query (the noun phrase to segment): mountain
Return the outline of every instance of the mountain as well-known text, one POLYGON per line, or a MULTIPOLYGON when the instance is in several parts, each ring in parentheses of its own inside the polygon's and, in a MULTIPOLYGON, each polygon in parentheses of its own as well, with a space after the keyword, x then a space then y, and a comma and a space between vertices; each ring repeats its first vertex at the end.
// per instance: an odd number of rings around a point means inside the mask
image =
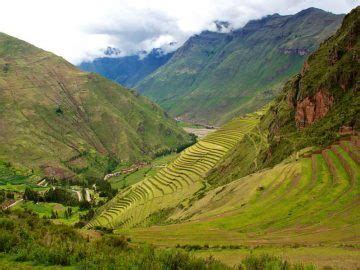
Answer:
POLYGON ((161 153, 190 143, 190 137, 155 104, 133 92, 96 74, 83 72, 60 57, 35 47, 25 42, 1 33, 0 40, 0 160, 8 162, 17 167, 25 167, 49 178, 66 179, 81 176, 101 177, 115 163, 145 160, 161 153))
POLYGON ((353 246, 358 244, 359 217, 358 203, 360 171, 360 97, 358 84, 360 76, 360 6, 346 16, 340 29, 332 36, 322 43, 318 49, 308 57, 301 72, 288 80, 278 97, 260 111, 233 119, 220 128, 181 153, 179 157, 155 174, 120 192, 108 203, 99 209, 96 216, 85 228, 104 227, 115 228, 117 233, 129 236, 136 242, 148 242, 165 246, 208 250, 211 246, 211 254, 224 253, 223 249, 234 249, 232 256, 236 257, 245 249, 262 249, 266 251, 289 247, 299 256, 296 249, 302 247, 301 252, 308 252, 314 257, 332 247, 353 246), (313 246, 322 248, 314 251, 313 246))
POLYGON ((360 97, 359 93, 360 69, 359 57, 360 53, 360 22, 359 18, 360 8, 358 7, 345 17, 342 27, 332 36, 320 45, 319 49, 307 58, 300 73, 287 81, 282 92, 271 105, 259 125, 257 131, 243 140, 233 152, 225 159, 208 179, 211 183, 225 183, 260 169, 275 165, 291 155, 308 147, 327 147, 337 139, 341 133, 347 130, 354 132, 360 130, 360 97), (252 147, 253 142, 261 142, 255 152, 252 147), (260 139, 266 137, 266 140, 260 139))
POLYGON ((121 57, 119 57, 119 51, 113 48, 109 48, 105 51, 106 57, 96 58, 95 60, 88 62, 82 62, 79 66, 79 68, 85 71, 98 73, 127 87, 133 87, 138 82, 164 64, 170 59, 173 53, 166 53, 159 49, 154 49, 143 57, 136 55, 121 57))
POLYGON ((226 33, 205 31, 192 37, 182 46, 177 50, 168 62, 136 84, 135 88, 162 106, 170 115, 179 117, 189 121, 211 124, 221 124, 235 116, 255 110, 267 103, 278 93, 285 81, 291 76, 298 72, 307 56, 318 47, 320 43, 336 31, 343 19, 343 15, 337 15, 314 8, 309 8, 294 15, 282 16, 278 14, 271 15, 258 20, 248 22, 243 28, 226 33))

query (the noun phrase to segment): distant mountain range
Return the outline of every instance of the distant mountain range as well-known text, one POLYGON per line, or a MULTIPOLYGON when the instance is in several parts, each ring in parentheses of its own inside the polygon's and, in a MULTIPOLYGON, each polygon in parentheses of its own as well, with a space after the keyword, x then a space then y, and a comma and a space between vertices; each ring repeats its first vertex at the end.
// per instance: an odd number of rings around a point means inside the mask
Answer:
MULTIPOLYGON (((154 57, 152 52, 142 60, 137 56, 132 56, 120 58, 100 58, 91 63, 84 63, 79 66, 84 70, 97 72, 116 81, 136 89, 161 105, 171 116, 178 117, 188 121, 210 124, 221 124, 235 116, 240 115, 258 108, 270 101, 281 88, 286 79, 298 72, 307 56, 317 48, 321 42, 334 33, 340 25, 344 15, 337 15, 314 8, 310 8, 293 15, 282 16, 278 14, 270 15, 259 20, 250 21, 241 29, 217 32, 205 31, 198 35, 193 36, 172 54, 159 57, 154 57)), ((220 22, 219 27, 229 27, 226 23, 220 22)))
POLYGON ((104 51, 105 57, 98 58, 91 62, 84 62, 79 65, 80 68, 85 71, 98 73, 127 87, 134 87, 136 83, 140 81, 166 63, 174 53, 166 53, 159 49, 153 49, 149 54, 143 55, 136 55, 121 57, 115 57, 121 53, 118 49, 109 47, 104 51))

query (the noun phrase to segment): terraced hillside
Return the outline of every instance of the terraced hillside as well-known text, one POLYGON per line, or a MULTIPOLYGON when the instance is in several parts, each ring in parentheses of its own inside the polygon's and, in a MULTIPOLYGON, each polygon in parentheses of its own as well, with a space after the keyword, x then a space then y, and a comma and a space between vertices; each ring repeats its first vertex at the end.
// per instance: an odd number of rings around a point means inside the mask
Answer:
POLYGON ((177 206, 200 190, 204 189, 206 185, 203 179, 208 173, 226 154, 231 149, 242 139, 245 134, 251 131, 258 122, 263 112, 248 115, 244 118, 238 118, 233 120, 215 132, 212 133, 199 142, 183 151, 179 157, 155 175, 147 178, 121 192, 102 209, 100 214, 85 227, 90 228, 98 226, 115 228, 120 227, 133 227, 140 224, 151 214, 162 209, 172 208, 177 206))
POLYGON ((252 246, 259 245, 296 245, 300 246, 323 245, 351 245, 359 243, 360 219, 360 212, 358 207, 360 202, 360 135, 354 135, 323 150, 313 151, 311 155, 306 154, 298 160, 284 162, 271 169, 253 174, 207 192, 204 197, 197 201, 187 209, 180 209, 168 218, 177 224, 118 231, 128 233, 135 241, 143 241, 163 245, 173 246, 177 244, 246 245, 252 246))

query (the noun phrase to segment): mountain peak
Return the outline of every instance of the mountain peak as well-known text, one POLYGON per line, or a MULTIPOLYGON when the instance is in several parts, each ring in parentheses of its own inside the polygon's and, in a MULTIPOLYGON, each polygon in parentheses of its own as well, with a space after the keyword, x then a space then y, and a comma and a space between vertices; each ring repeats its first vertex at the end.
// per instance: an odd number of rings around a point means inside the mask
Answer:
POLYGON ((309 7, 309 8, 302 10, 295 14, 295 16, 300 16, 307 15, 315 13, 329 13, 331 12, 327 12, 321 9, 313 7, 309 7))
POLYGON ((212 23, 214 23, 216 33, 217 32, 226 33, 231 31, 232 29, 231 24, 227 21, 216 20, 212 23))
POLYGON ((104 51, 104 55, 109 56, 119 56, 121 54, 121 50, 117 48, 108 46, 104 51))

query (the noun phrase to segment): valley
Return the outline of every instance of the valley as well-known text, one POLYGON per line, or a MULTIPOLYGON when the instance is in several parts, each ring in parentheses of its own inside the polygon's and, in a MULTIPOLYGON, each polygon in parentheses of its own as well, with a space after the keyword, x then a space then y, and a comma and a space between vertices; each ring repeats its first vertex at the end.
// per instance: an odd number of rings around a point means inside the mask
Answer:
POLYGON ((290 15, 275 14, 248 21, 242 28, 234 29, 225 21, 216 21, 214 28, 189 37, 183 45, 167 44, 168 51, 156 48, 133 55, 109 45, 100 58, 80 64, 82 71, 61 57, 6 34, 0 32, 0 269, 128 269, 271 270, 360 269, 360 9, 359 5, 344 16, 311 7, 290 15), (178 46, 174 52, 169 46, 178 46))

